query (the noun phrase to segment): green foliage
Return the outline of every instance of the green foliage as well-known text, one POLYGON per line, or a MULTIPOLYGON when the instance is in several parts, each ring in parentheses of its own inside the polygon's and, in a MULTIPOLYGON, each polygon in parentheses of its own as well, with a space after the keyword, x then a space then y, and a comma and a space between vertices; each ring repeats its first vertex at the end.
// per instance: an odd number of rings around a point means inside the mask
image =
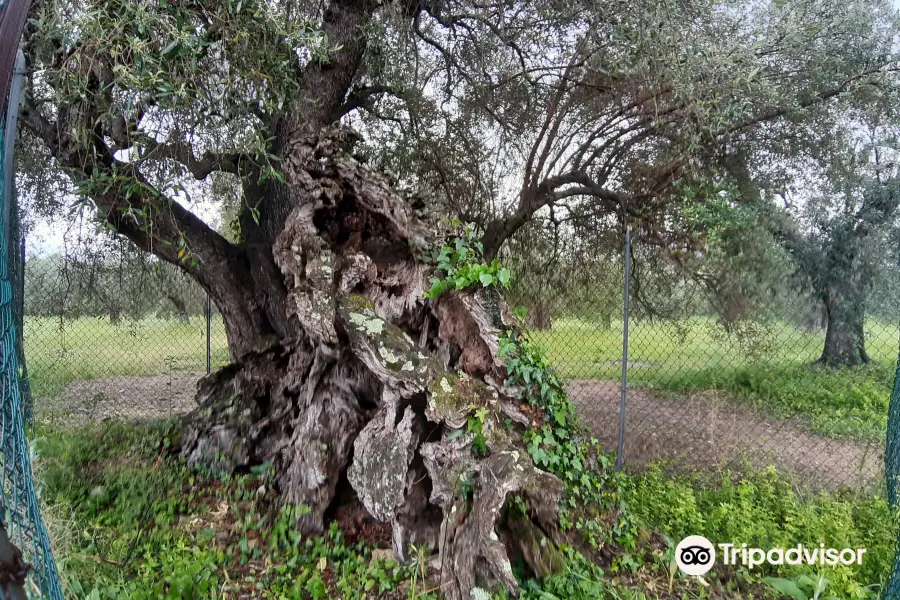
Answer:
MULTIPOLYGON (((296 530, 296 521, 308 508, 281 505, 273 488, 271 466, 262 465, 246 475, 218 478, 191 469, 165 453, 175 429, 170 423, 130 426, 110 422, 76 431, 42 430, 34 441, 35 463, 45 509, 68 595, 95 600, 126 598, 136 600, 221 598, 237 593, 262 598, 362 598, 396 592, 399 584, 423 573, 388 559, 372 559, 372 549, 363 543, 349 543, 334 524, 324 537, 306 539, 296 530)), ((420 591, 416 598, 433 599, 433 594, 420 591)))
MULTIPOLYGON (((228 590, 263 598, 366 598, 403 595, 424 600, 437 598, 426 584, 429 557, 423 548, 413 549, 409 566, 372 558, 372 549, 362 543, 349 543, 334 525, 324 537, 305 538, 295 529, 296 520, 310 509, 279 504, 272 488, 272 465, 261 465, 245 475, 218 478, 190 469, 165 453, 177 428, 169 422, 132 426, 109 422, 79 430, 59 431, 40 428, 33 444, 40 491, 68 594, 80 598, 176 599, 228 597, 228 590)), ((573 454, 568 447, 542 447, 557 458, 552 469, 566 479, 564 465, 573 457, 592 465, 582 471, 592 484, 566 478, 567 498, 564 513, 596 522, 595 528, 569 521, 587 539, 593 533, 613 555, 612 563, 601 568, 573 547, 563 547, 567 563, 563 571, 543 580, 530 580, 518 569, 523 598, 534 600, 565 600, 734 597, 760 597, 761 590, 746 594, 766 576, 793 577, 801 591, 806 581, 787 569, 714 571, 708 579, 713 591, 690 578, 680 577, 671 565, 672 547, 647 546, 644 524, 664 533, 670 541, 691 534, 767 547, 824 541, 833 546, 867 547, 866 559, 858 572, 846 567, 802 574, 816 581, 822 575, 830 582, 827 592, 841 598, 866 599, 889 568, 893 555, 894 521, 883 499, 823 496, 800 498, 772 472, 736 480, 726 474, 719 482, 667 477, 655 466, 642 476, 615 475, 583 446, 573 454), (644 583, 669 578, 668 594, 644 583), (576 512, 591 502, 599 503, 591 514, 576 512)))
MULTIPOLYGON (((787 482, 772 470, 738 479, 726 472, 719 481, 666 477, 656 465, 640 476, 629 476, 612 472, 609 455, 584 441, 571 403, 538 343, 508 333, 500 339, 500 354, 505 360, 512 385, 522 388, 522 397, 540 411, 540 423, 525 435, 528 449, 535 463, 559 476, 567 486, 561 514, 564 527, 574 527, 589 546, 612 545, 617 553, 609 568, 613 572, 667 571, 670 588, 677 583, 671 557, 673 542, 663 555, 643 547, 646 528, 663 533, 671 541, 696 533, 715 541, 742 543, 759 547, 790 547, 800 543, 815 545, 822 542, 834 547, 868 548, 865 563, 858 570, 842 565, 827 574, 831 592, 840 597, 868 599, 890 569, 894 553, 895 521, 884 499, 825 495, 800 498, 787 482)), ((570 558, 566 573, 526 588, 538 598, 576 598, 603 597, 602 577, 580 556, 570 558)), ((759 585, 760 575, 797 575, 786 568, 773 566, 770 570, 752 573, 743 568, 712 573, 716 584, 736 595, 736 590, 759 585)), ((803 574, 817 579, 821 574, 811 571, 803 574)), ((833 372, 814 372, 818 375, 833 377, 833 372)))
MULTIPOLYGON (((102 96, 94 96, 95 87, 76 65, 100 58, 110 63, 117 91, 128 90, 130 96, 145 96, 159 108, 185 111, 186 106, 194 109, 192 116, 245 106, 251 89, 266 90, 260 95, 259 108, 269 114, 285 106, 299 92, 294 69, 297 49, 307 50, 313 59, 324 59, 332 49, 313 21, 282 18, 269 3, 247 0, 228 0, 224 2, 190 4, 166 2, 145 4, 114 1, 105 3, 96 10, 79 11, 68 5, 52 2, 42 6, 35 17, 37 35, 30 37, 30 52, 54 66, 54 90, 58 101, 75 104, 89 100, 99 103, 102 96), (72 44, 69 60, 59 64, 50 60, 60 45, 72 44), (216 57, 226 47, 228 54, 227 65, 216 57)), ((119 107, 110 105, 110 119, 119 107)))
POLYGON ((826 591, 829 584, 828 580, 823 576, 818 576, 817 580, 807 575, 802 575, 793 579, 787 579, 770 577, 764 578, 764 581, 782 595, 798 600, 838 600, 835 596, 831 595, 827 596, 822 596, 826 591))
POLYGON ((565 483, 565 495, 561 508, 561 521, 564 528, 575 527, 591 546, 597 547, 603 542, 613 540, 621 546, 633 549, 638 526, 629 518, 628 507, 618 501, 618 486, 622 477, 610 469, 611 460, 609 454, 604 453, 595 439, 589 439, 578 421, 573 404, 568 400, 565 390, 539 347, 528 339, 510 331, 500 338, 499 354, 504 359, 508 373, 507 384, 521 388, 521 398, 535 408, 538 416, 532 428, 525 433, 524 439, 529 453, 536 465, 558 476, 565 483), (618 505, 620 517, 612 524, 599 521, 600 514, 618 505))
POLYGON ((483 247, 476 233, 470 228, 465 228, 460 237, 452 237, 449 243, 436 250, 433 258, 436 263, 438 272, 442 274, 443 278, 435 277, 431 279, 431 288, 424 294, 428 298, 435 298, 449 290, 461 290, 479 284, 485 288, 493 286, 506 288, 509 284, 511 275, 509 270, 501 266, 498 259, 494 259, 490 264, 483 264, 483 247))
POLYGON ((566 555, 566 569, 561 573, 555 574, 543 581, 530 580, 526 582, 522 591, 522 598, 528 600, 586 600, 606 597, 613 586, 605 584, 606 576, 602 570, 583 556, 571 548, 567 548, 566 555))
POLYGON ((479 454, 483 456, 487 455, 487 441, 483 431, 484 421, 489 410, 485 407, 480 408, 473 406, 474 413, 467 418, 467 432, 475 434, 473 441, 473 446, 479 454))
MULTIPOLYGON (((888 574, 894 557, 897 521, 884 499, 876 496, 836 495, 821 494, 805 497, 798 496, 789 483, 773 470, 737 478, 726 472, 716 482, 694 477, 671 478, 665 475, 657 464, 649 468, 643 476, 630 478, 624 489, 625 499, 635 517, 675 541, 690 535, 703 535, 715 543, 733 543, 762 548, 790 548, 800 543, 809 546, 868 548, 862 565, 823 567, 825 576, 831 583, 831 593, 842 598, 869 598, 888 574)), ((817 580, 820 572, 811 570, 804 572, 807 567, 763 565, 752 572, 758 576, 796 577, 799 572, 817 580)), ((730 576, 725 567, 716 566, 712 574, 721 578, 730 576)))

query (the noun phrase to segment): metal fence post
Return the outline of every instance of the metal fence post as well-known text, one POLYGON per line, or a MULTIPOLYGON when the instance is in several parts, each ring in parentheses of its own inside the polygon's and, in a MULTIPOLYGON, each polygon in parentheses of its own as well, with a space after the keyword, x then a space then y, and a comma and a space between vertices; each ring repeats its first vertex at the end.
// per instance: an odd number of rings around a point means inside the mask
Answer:
POLYGON ((621 470, 623 466, 624 456, 625 418, 626 407, 627 385, 628 351, 629 318, 630 308, 630 300, 631 252, 630 226, 626 225, 625 238, 624 309, 623 332, 622 372, 621 389, 621 400, 619 420, 618 445, 616 460, 616 469, 621 470))
POLYGON ((205 309, 206 317, 206 373, 210 375, 211 369, 211 300, 209 295, 207 292, 205 309))

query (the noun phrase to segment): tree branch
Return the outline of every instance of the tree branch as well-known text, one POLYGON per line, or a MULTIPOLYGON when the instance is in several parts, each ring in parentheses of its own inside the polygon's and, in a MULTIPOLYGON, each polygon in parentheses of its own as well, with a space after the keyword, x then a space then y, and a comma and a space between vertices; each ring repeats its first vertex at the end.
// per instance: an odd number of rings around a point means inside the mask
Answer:
MULTIPOLYGON (((93 146, 86 147, 70 143, 68 132, 60 130, 60 125, 41 115, 29 98, 21 113, 23 125, 44 141, 53 156, 74 180, 89 183, 97 173, 111 181, 128 182, 127 190, 120 186, 92 185, 87 193, 103 219, 117 232, 139 247, 180 268, 194 278, 212 297, 221 310, 245 319, 247 323, 258 323, 261 317, 247 299, 235 299, 233 290, 243 290, 251 277, 244 249, 232 244, 188 209, 155 189, 140 171, 140 162, 130 163, 115 160, 112 150, 102 141, 102 132, 95 130, 93 146)), ((188 144, 153 144, 150 155, 157 158, 172 158, 186 165, 199 180, 214 169, 233 166, 236 171, 238 163, 211 156, 195 159, 188 144)), ((241 347, 244 340, 238 340, 234 346, 241 347)))
POLYGON ((374 105, 375 97, 385 94, 389 94, 403 99, 402 91, 387 85, 372 85, 368 86, 357 87, 350 91, 344 103, 338 108, 333 116, 333 120, 336 121, 353 111, 359 109, 364 109, 370 111, 374 109, 374 105))
POLYGON ((880 68, 867 70, 849 79, 840 85, 832 88, 813 93, 802 99, 794 106, 771 107, 743 121, 721 128, 713 133, 712 137, 717 138, 749 128, 764 122, 770 121, 786 115, 799 108, 808 108, 823 103, 848 91, 853 84, 873 75, 886 72, 894 72, 898 68, 892 67, 885 70, 880 68))
POLYGON ((154 141, 150 141, 145 145, 146 151, 141 157, 140 162, 152 159, 168 158, 185 166, 197 180, 203 180, 210 174, 217 171, 238 174, 240 161, 247 158, 237 153, 227 153, 223 154, 206 152, 199 159, 195 156, 189 143, 182 141, 161 143, 154 141))

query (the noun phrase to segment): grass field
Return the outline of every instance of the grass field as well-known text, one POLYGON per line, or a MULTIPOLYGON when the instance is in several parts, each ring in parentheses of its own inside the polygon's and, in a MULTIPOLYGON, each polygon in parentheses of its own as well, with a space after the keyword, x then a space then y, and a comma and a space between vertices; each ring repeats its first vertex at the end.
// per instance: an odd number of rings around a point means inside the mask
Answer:
MULTIPOLYGON (((824 333, 810 333, 782 323, 755 337, 756 343, 742 345, 726 337, 712 320, 696 318, 670 324, 633 321, 630 328, 629 353, 629 381, 636 386, 651 387, 681 395, 712 389, 724 390, 730 398, 758 407, 774 416, 806 416, 815 430, 828 435, 875 439, 883 436, 898 344, 897 326, 871 321, 867 326, 867 348, 876 364, 862 369, 831 371, 809 367, 822 351, 824 333)), ((25 348, 34 395, 55 396, 71 381, 116 376, 205 371, 206 350, 205 320, 194 317, 189 324, 160 319, 127 320, 116 326, 103 317, 66 320, 61 327, 58 318, 29 318, 25 322, 25 348)), ((563 378, 618 380, 621 376, 622 323, 606 329, 593 322, 571 319, 557 319, 550 330, 531 332, 563 378)), ((213 367, 227 362, 227 346, 223 324, 214 318, 211 343, 213 367)))
MULTIPOLYGON (((867 324, 867 349, 875 363, 864 368, 829 370, 810 366, 821 355, 825 332, 809 333, 787 324, 776 324, 755 337, 756 344, 741 344, 727 337, 710 319, 694 318, 673 325, 642 321, 632 322, 629 329, 629 382, 633 385, 672 391, 682 395, 711 389, 724 390, 730 398, 761 409, 775 417, 806 416, 816 431, 829 435, 883 439, 898 347, 898 326, 872 321, 867 324)), ((594 323, 575 319, 558 319, 550 330, 532 332, 531 337, 544 348, 550 361, 564 378, 617 380, 621 377, 622 327, 620 322, 605 330, 594 323)))
MULTIPOLYGON (((150 375, 171 372, 203 372, 206 368, 206 327, 204 319, 195 317, 187 324, 174 320, 154 319, 124 320, 118 325, 111 325, 108 318, 82 318, 61 322, 57 319, 30 317, 25 319, 24 334, 26 357, 33 394, 37 396, 56 396, 71 380, 94 379, 115 376, 150 375)), ((224 327, 220 320, 214 319, 212 325, 211 345, 213 367, 227 362, 227 345, 224 327)))

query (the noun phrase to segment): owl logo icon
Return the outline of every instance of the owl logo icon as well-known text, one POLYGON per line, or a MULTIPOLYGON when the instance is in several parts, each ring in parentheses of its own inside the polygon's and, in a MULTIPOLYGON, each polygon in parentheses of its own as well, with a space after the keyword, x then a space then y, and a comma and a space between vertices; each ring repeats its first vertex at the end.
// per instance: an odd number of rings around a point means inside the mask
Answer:
POLYGON ((675 548, 675 560, 680 570, 687 575, 694 576, 704 575, 711 570, 715 562, 715 550, 713 545, 706 537, 693 535, 686 537, 675 548))

